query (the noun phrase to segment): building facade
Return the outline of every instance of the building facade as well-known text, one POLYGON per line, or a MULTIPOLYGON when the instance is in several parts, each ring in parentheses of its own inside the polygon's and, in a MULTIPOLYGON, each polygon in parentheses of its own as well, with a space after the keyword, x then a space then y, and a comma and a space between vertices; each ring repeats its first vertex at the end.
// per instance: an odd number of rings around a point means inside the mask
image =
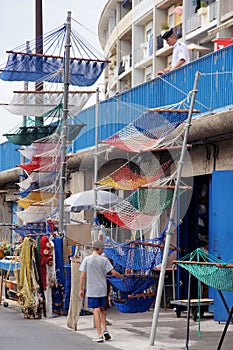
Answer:
POLYGON ((233 28, 232 24, 233 18, 232 6, 227 0, 219 1, 215 0, 203 1, 198 0, 192 1, 186 0, 182 1, 178 0, 123 0, 121 1, 109 0, 103 10, 99 23, 99 38, 106 57, 110 58, 111 62, 105 72, 105 96, 107 98, 155 78, 158 71, 164 69, 171 61, 172 50, 162 38, 163 31, 169 28, 173 28, 179 40, 183 40, 189 45, 190 59, 193 60, 215 50, 217 44, 213 40, 220 37, 231 38, 233 34, 233 28))

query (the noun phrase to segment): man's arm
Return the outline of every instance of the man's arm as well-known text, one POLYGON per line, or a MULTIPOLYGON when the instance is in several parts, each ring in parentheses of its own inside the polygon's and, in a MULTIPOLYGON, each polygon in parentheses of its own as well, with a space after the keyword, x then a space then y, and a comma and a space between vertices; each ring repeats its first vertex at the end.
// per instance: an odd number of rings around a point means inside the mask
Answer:
POLYGON ((84 288, 86 277, 86 272, 81 272, 80 279, 80 290, 79 294, 81 298, 84 298, 84 288))
POLYGON ((113 276, 118 277, 125 277, 123 275, 118 272, 114 269, 113 269, 110 271, 113 276))
POLYGON ((173 70, 181 66, 185 63, 185 59, 180 59, 173 67, 172 66, 170 70, 173 70))

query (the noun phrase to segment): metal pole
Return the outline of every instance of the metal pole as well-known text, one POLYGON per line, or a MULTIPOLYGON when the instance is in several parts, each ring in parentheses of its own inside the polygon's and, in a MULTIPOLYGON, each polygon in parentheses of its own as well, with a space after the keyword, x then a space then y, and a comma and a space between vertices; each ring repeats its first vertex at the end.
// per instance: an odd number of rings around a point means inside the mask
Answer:
POLYGON ((188 350, 189 348, 189 337, 190 321, 190 307, 191 291, 191 273, 189 273, 188 290, 188 299, 187 312, 186 329, 186 341, 185 350, 188 350))
POLYGON ((98 147, 99 137, 98 133, 99 121, 99 88, 97 88, 96 91, 96 104, 95 123, 95 145, 94 164, 94 219, 96 219, 96 215, 97 209, 96 211, 97 205, 97 186, 96 184, 98 180, 98 147))
POLYGON ((70 48, 71 44, 70 43, 71 21, 71 11, 68 11, 67 14, 66 40, 65 48, 64 63, 64 85, 63 108, 63 115, 61 139, 62 144, 61 147, 61 165, 60 184, 59 207, 59 233, 63 235, 64 229, 64 198, 65 198, 64 194, 65 190, 66 174, 66 162, 67 140, 67 128, 68 106, 69 80, 70 80, 70 48))
POLYGON ((170 246, 171 241, 172 227, 174 220, 175 210, 177 197, 178 193, 179 185, 183 168, 184 159, 189 130, 191 123, 192 115, 194 107, 195 100, 200 72, 197 71, 195 75, 194 88, 193 86, 192 97, 189 112, 185 129, 184 136, 180 158, 178 165, 177 177, 176 184, 173 197, 168 225, 166 232, 166 237, 164 250, 160 273, 158 286, 155 305, 154 311, 149 345, 152 346, 154 345, 155 336, 158 323, 158 318, 161 301, 164 283, 165 276, 168 257, 170 246))

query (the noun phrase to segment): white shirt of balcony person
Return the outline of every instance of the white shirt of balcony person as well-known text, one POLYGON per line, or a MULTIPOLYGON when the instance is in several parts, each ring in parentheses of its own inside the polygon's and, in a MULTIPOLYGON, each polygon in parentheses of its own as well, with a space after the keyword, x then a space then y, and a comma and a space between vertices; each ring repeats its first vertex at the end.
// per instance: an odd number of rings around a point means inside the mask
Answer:
POLYGON ((170 65, 162 71, 157 72, 158 75, 160 75, 171 71, 189 62, 189 55, 187 45, 183 42, 177 40, 177 37, 172 28, 163 34, 162 38, 167 41, 168 45, 173 47, 172 61, 170 65))

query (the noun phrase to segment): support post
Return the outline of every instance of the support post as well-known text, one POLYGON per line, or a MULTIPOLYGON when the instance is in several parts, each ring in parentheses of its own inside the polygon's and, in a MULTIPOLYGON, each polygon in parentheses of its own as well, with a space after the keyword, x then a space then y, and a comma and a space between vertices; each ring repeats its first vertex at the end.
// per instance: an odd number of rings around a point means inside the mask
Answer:
POLYGON ((60 182, 59 205, 59 233, 62 234, 64 233, 64 201, 65 197, 64 192, 65 192, 66 172, 66 162, 67 140, 67 129, 68 107, 69 81, 70 79, 70 48, 71 44, 70 43, 71 21, 71 13, 69 10, 67 13, 66 43, 65 46, 64 79, 64 86, 63 109, 63 115, 61 139, 62 144, 61 147, 61 167, 60 182))
POLYGON ((94 164, 94 220, 96 219, 97 211, 97 186, 96 184, 98 180, 98 150, 99 136, 98 132, 99 124, 99 88, 97 88, 96 91, 96 102, 95 121, 95 145, 94 164))
POLYGON ((160 273, 158 286, 155 305, 152 323, 149 346, 154 346, 154 344, 158 322, 158 318, 162 295, 165 277, 166 270, 169 251, 171 240, 172 231, 172 227, 174 220, 175 210, 178 194, 179 185, 183 168, 184 159, 189 130, 191 123, 194 106, 200 72, 196 71, 194 85, 192 92, 192 97, 185 129, 183 142, 181 152, 180 159, 178 165, 177 177, 170 214, 168 225, 166 232, 166 237, 164 250, 160 273))

